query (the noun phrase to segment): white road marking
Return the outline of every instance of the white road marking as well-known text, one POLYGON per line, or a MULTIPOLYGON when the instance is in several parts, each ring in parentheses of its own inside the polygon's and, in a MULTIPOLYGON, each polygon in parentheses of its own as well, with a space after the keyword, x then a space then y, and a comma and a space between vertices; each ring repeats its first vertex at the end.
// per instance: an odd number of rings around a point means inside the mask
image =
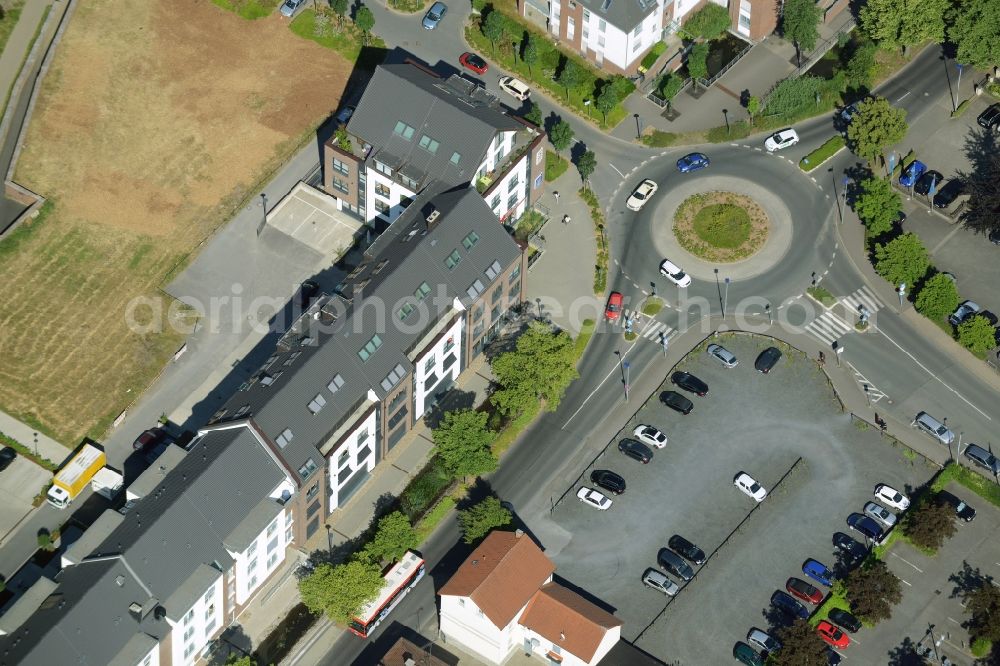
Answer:
POLYGON ((611 163, 610 162, 607 164, 623 178, 627 177, 617 168, 611 163))
POLYGON ((907 580, 900 578, 900 581, 908 586, 912 587, 912 586, 907 580))
POLYGON ((898 559, 902 561, 910 566, 920 573, 924 573, 921 569, 914 564, 905 559, 894 552, 890 553, 898 559))
POLYGON ((910 92, 912 91, 908 91, 900 97, 896 99, 896 102, 898 102, 902 100, 912 93, 910 92))
POLYGON ((949 616, 946 618, 956 624, 960 625, 963 624, 959 621, 954 619, 949 616))

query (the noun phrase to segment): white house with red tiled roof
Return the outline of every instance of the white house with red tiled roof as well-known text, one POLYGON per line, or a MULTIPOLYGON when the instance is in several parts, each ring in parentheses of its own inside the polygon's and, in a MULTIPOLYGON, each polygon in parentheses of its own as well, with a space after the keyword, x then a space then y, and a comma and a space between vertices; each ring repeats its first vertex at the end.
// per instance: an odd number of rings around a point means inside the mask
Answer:
POLYGON ((598 663, 620 639, 621 621, 574 592, 551 581, 555 567, 534 542, 520 531, 514 533, 494 531, 482 542, 440 590, 440 629, 446 640, 460 644, 489 662, 501 664, 515 648, 533 653, 550 661, 568 666, 591 666, 598 663))

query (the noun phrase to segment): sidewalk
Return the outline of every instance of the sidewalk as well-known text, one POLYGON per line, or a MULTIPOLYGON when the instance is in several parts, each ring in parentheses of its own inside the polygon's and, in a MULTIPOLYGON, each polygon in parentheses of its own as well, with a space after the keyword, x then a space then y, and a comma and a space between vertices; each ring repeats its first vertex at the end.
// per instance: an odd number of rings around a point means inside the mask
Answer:
MULTIPOLYGON (((52 4, 52 0, 25 0, 21 13, 0 56, 0 91, 9 91, 20 74, 23 65, 27 66, 26 58, 29 47, 32 43, 46 9, 52 4)), ((16 106, 18 101, 17 92, 13 90, 8 104, 12 103, 16 106)), ((11 129, 12 124, 8 123, 4 130, 4 134, 11 129)), ((14 127, 19 130, 21 123, 17 123, 14 127)), ((0 116, 5 112, 7 108, 0 110, 0 116)), ((4 137, 0 137, 1 143, 4 137)), ((6 172, 6 164, 3 171, 6 172)))
POLYGON ((39 456, 59 465, 68 457, 71 452, 68 448, 4 412, 0 410, 0 432, 15 440, 29 449, 37 450, 39 456))

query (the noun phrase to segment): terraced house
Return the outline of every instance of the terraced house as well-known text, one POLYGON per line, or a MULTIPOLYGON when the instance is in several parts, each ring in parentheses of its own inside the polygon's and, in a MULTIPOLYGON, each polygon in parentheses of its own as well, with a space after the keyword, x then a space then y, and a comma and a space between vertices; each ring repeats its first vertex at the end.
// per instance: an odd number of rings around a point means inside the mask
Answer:
POLYGON ((344 209, 371 223, 391 223, 411 205, 417 195, 425 191, 470 186, 479 193, 502 223, 513 222, 539 199, 544 189, 544 135, 533 125, 514 115, 501 105, 498 98, 475 83, 456 75, 444 79, 429 68, 410 62, 378 66, 344 132, 331 138, 324 144, 323 187, 344 209))

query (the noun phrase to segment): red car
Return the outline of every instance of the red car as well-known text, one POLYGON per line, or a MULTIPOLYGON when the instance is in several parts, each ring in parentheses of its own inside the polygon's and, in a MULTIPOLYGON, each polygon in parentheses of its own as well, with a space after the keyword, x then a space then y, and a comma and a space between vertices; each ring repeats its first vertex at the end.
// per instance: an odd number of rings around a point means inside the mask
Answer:
POLYGON ((816 587, 796 577, 792 577, 787 580, 786 585, 786 590, 794 596, 804 601, 814 604, 819 604, 823 598, 823 593, 816 587))
POLYGON ((145 431, 136 438, 133 443, 133 451, 147 452, 151 450, 165 438, 166 433, 161 428, 153 428, 145 431))
POLYGON ((847 647, 850 643, 849 637, 842 631, 830 622, 823 620, 817 626, 817 631, 822 639, 831 646, 842 649, 847 647))
POLYGON ((608 302, 606 307, 605 316, 608 321, 617 321, 619 318, 621 313, 623 302, 623 295, 619 292, 611 292, 609 296, 608 302))
POLYGON ((474 53, 466 52, 461 55, 459 59, 460 64, 466 68, 476 73, 481 75, 486 73, 488 69, 488 65, 484 59, 474 53))

